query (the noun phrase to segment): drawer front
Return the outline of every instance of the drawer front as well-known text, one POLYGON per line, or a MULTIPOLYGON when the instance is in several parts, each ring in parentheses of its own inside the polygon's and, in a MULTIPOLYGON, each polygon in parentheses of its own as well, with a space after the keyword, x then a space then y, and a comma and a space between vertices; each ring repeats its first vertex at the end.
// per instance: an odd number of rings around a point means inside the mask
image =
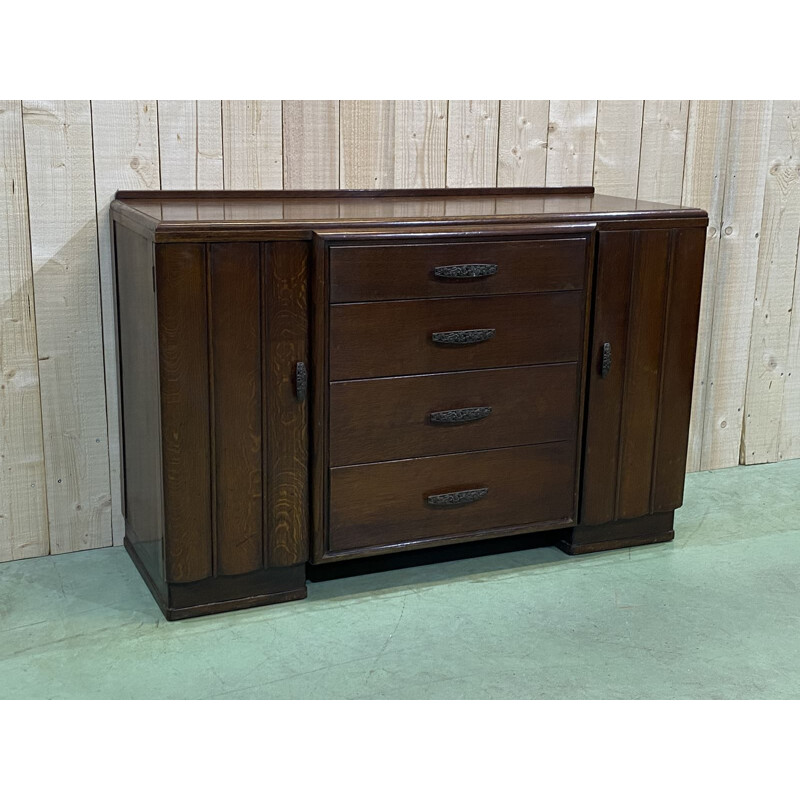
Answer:
POLYGON ((584 293, 580 291, 551 293, 334 305, 330 310, 330 377, 331 381, 546 363, 577 361, 580 353, 584 311, 584 293), (459 344, 434 341, 438 339, 458 339, 465 330, 471 332, 461 337, 478 339, 475 343, 459 344))
POLYGON ((357 466, 330 469, 330 551, 335 552, 411 543, 477 533, 545 524, 552 526, 569 524, 574 516, 575 446, 572 441, 357 466), (473 501, 457 505, 461 497, 473 501))
POLYGON ((514 241, 331 247, 330 255, 330 299, 332 303, 468 295, 569 290, 583 288, 586 268, 587 239, 582 237, 514 241))
POLYGON ((574 438, 577 424, 578 370, 575 364, 554 365, 482 370, 410 377, 362 380, 333 383, 330 388, 330 463, 335 466, 540 443, 574 438))

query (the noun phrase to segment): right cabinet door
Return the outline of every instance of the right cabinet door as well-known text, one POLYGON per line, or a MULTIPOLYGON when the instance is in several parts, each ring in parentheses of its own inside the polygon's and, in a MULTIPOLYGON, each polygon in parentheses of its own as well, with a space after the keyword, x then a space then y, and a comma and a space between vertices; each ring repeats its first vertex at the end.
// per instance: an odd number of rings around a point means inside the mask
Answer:
POLYGON ((594 292, 594 312, 590 351, 580 523, 587 526, 675 509, 682 504, 706 229, 699 227, 599 232, 594 292))

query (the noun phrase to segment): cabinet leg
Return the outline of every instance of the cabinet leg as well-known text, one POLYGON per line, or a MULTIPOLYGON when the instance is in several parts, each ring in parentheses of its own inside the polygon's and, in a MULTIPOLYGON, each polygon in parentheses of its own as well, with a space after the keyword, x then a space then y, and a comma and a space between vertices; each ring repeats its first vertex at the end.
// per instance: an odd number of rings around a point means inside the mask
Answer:
POLYGON ((598 525, 580 525, 563 531, 556 545, 570 556, 647 544, 666 542, 674 539, 673 519, 674 511, 660 513, 656 513, 632 519, 616 521, 598 525))

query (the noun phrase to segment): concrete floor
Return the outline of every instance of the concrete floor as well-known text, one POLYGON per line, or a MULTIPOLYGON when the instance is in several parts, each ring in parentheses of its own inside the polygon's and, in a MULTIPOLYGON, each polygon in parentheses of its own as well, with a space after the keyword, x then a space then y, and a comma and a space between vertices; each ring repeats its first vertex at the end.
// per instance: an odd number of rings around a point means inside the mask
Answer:
POLYGON ((672 543, 572 558, 550 547, 309 584, 309 600, 174 623, 165 622, 124 550, 115 548, 0 564, 0 698, 799 698, 800 687, 800 460, 777 464, 693 474, 687 477, 686 504, 676 515, 676 540, 672 543))

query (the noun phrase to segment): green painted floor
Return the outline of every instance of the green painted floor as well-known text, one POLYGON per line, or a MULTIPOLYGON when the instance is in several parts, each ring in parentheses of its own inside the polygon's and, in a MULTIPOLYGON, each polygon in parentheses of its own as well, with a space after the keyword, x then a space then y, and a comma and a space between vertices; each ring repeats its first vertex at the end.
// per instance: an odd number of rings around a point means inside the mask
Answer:
POLYGON ((0 564, 0 698, 799 698, 800 687, 800 460, 783 463, 688 475, 685 506, 676 515, 676 540, 672 543, 572 558, 550 547, 309 584, 309 599, 304 601, 174 623, 165 622, 124 550, 115 548, 0 564))

